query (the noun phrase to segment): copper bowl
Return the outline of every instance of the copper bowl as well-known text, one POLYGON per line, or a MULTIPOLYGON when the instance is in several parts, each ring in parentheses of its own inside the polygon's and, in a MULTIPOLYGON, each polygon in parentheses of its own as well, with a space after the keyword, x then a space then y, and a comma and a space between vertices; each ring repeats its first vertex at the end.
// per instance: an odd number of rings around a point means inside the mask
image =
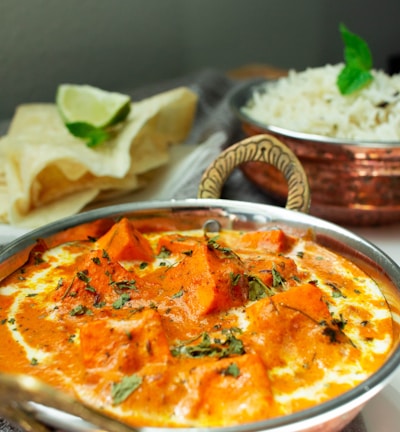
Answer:
MULTIPOLYGON (((264 133, 273 135, 282 141, 296 154, 303 166, 309 179, 312 198, 310 213, 316 216, 339 224, 351 226, 366 226, 381 225, 400 221, 400 142, 348 141, 316 135, 296 132, 279 127, 261 123, 251 118, 242 111, 242 107, 248 103, 255 91, 265 86, 266 79, 247 82, 233 91, 229 98, 230 107, 241 123, 244 133, 248 136, 264 133)), ((277 168, 256 162, 242 164, 241 168, 246 177, 279 203, 283 202, 287 193, 287 183, 277 168)))

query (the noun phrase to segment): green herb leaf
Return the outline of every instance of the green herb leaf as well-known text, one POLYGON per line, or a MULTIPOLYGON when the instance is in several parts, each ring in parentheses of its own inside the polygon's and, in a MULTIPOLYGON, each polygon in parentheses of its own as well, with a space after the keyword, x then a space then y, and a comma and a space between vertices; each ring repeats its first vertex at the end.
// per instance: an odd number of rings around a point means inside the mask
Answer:
POLYGON ((142 377, 136 374, 129 376, 123 377, 121 381, 117 383, 113 383, 111 393, 114 405, 120 404, 128 398, 133 392, 139 388, 143 381, 142 377))
POLYGON ((126 293, 123 293, 112 305, 114 309, 121 309, 130 299, 130 294, 126 293))
POLYGON ((334 283, 330 282, 326 282, 326 284, 332 288, 332 296, 333 298, 337 298, 341 297, 346 298, 346 297, 342 292, 334 283))
POLYGON ((247 277, 249 285, 249 291, 248 296, 250 301, 255 301, 266 297, 267 296, 269 297, 274 295, 274 294, 273 290, 264 284, 260 278, 256 276, 252 275, 247 275, 247 277))
POLYGON ((234 274, 236 273, 231 272, 230 275, 231 282, 233 286, 237 286, 240 281, 240 280, 242 276, 240 273, 234 274))
POLYGON ((107 259, 108 262, 110 262, 110 258, 106 250, 103 249, 102 252, 102 258, 103 258, 107 259))
POLYGON ((133 290, 137 291, 136 282, 137 281, 133 279, 131 280, 111 281, 109 284, 113 286, 113 287, 117 293, 120 293, 125 290, 133 290))
POLYGON ((94 147, 106 141, 111 137, 110 133, 106 130, 102 128, 96 127, 88 123, 84 122, 75 122, 71 123, 66 123, 66 126, 71 134, 86 141, 86 145, 89 147, 94 147))
POLYGON ((337 326, 340 330, 343 330, 347 324, 348 321, 345 319, 344 318, 342 314, 341 315, 340 313, 339 318, 334 318, 332 319, 332 323, 337 326))
POLYGON ((224 358, 233 355, 241 355, 245 353, 243 342, 234 336, 235 329, 230 329, 223 332, 225 335, 225 340, 216 339, 212 340, 210 336, 207 332, 203 332, 200 336, 185 343, 181 343, 177 346, 172 348, 171 352, 174 357, 183 356, 194 358, 207 357, 211 357, 224 358), (192 343, 200 337, 201 341, 195 345, 192 343))
POLYGON ((158 258, 163 259, 161 258, 166 258, 170 257, 171 253, 172 252, 165 247, 166 246, 162 246, 162 247, 157 257, 158 258))
POLYGON ((78 279, 86 283, 88 283, 92 280, 90 279, 92 278, 88 277, 87 271, 83 270, 85 271, 78 271, 76 275, 77 275, 78 279))
POLYGON ((70 311, 70 315, 73 316, 83 315, 89 312, 86 306, 80 304, 80 305, 77 306, 70 311))
POLYGON ((184 291, 185 290, 181 289, 170 297, 173 299, 174 299, 182 297, 184 293, 184 291))
POLYGON ((285 280, 279 272, 278 269, 277 271, 274 265, 272 268, 273 283, 273 287, 276 287, 283 284, 285 281, 285 280))
POLYGON ((348 95, 357 91, 366 86, 374 78, 370 72, 346 66, 341 72, 338 77, 337 81, 340 91, 343 95, 348 95))
POLYGON ((359 90, 364 87, 374 79, 370 71, 372 67, 372 54, 366 42, 361 38, 348 30, 344 24, 340 24, 340 31, 345 47, 344 54, 345 62, 345 66, 340 73, 337 79, 337 84, 340 91, 343 95, 347 95, 359 90))
POLYGON ((240 370, 236 363, 231 363, 227 368, 222 370, 221 373, 223 375, 228 376, 232 376, 235 378, 239 377, 240 373, 240 370))
POLYGON ((235 256, 235 255, 231 248, 221 246, 217 241, 219 237, 218 235, 211 238, 209 238, 207 244, 208 249, 210 250, 214 249, 223 253, 226 257, 231 258, 235 256))
POLYGON ((68 338, 68 342, 70 343, 74 343, 74 341, 76 337, 76 336, 75 334, 71 334, 68 338))
POLYGON ((344 24, 340 24, 340 29, 341 35, 345 45, 345 49, 344 53, 346 64, 353 67, 364 70, 368 70, 372 68, 372 55, 367 43, 362 38, 355 34, 349 31, 344 24))

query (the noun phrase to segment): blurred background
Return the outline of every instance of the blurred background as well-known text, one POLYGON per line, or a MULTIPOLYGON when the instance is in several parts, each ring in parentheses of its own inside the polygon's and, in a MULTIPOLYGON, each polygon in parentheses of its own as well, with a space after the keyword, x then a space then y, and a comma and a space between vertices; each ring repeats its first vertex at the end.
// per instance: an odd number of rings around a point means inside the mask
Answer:
POLYGON ((0 119, 12 118, 16 105, 26 102, 46 102, 54 100, 55 91, 59 83, 86 83, 110 90, 121 91, 190 74, 205 68, 215 68, 222 71, 229 71, 247 64, 266 64, 285 69, 301 69, 339 62, 343 59, 343 46, 338 30, 339 22, 345 23, 349 29, 367 40, 373 53, 375 67, 389 71, 399 70, 396 61, 400 51, 400 0, 300 0, 62 0, 0 0, 0 119))

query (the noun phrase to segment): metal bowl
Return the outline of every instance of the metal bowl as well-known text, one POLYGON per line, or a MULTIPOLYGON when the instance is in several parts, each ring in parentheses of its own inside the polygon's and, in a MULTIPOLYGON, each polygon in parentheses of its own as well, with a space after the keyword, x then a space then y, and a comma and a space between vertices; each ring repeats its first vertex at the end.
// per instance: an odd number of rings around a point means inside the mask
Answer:
MULTIPOLYGON (((366 226, 381 225, 400 221, 400 142, 350 141, 291 131, 283 128, 261 123, 251 118, 242 111, 242 107, 250 101, 255 90, 265 87, 266 79, 248 82, 234 90, 228 98, 232 110, 241 123, 242 129, 247 136, 263 133, 269 133, 280 139, 296 154, 303 166, 309 179, 312 198, 310 214, 341 224, 351 226, 366 226)), ((241 168, 246 177, 279 203, 283 201, 287 193, 287 185, 285 180, 276 168, 252 162, 244 164, 241 168)))
MULTIPOLYGON (((0 254, 0 280, 22 265, 39 238, 54 245, 63 231, 81 224, 103 218, 119 219, 122 215, 134 220, 145 219, 148 227, 158 224, 160 217, 170 219, 178 229, 198 228, 212 220, 217 220, 224 229, 251 230, 273 225, 290 227, 301 232, 312 230, 318 243, 335 251, 351 260, 379 283, 393 313, 394 345, 389 357, 379 370, 358 386, 326 402, 290 415, 249 424, 228 427, 212 428, 213 431, 226 432, 264 431, 273 432, 338 432, 351 422, 369 400, 384 388, 400 365, 400 269, 395 262, 372 244, 350 232, 327 221, 305 214, 309 204, 309 192, 305 174, 294 155, 275 138, 264 135, 247 139, 224 151, 203 175, 199 190, 199 199, 165 202, 134 203, 107 207, 69 217, 33 231, 13 241, 0 254), (225 180, 236 164, 254 159, 266 161, 282 169, 289 186, 287 209, 266 205, 209 198, 218 194, 225 180)), ((130 432, 140 430, 148 432, 175 432, 175 428, 133 428, 107 417, 29 376, 17 376, 0 373, 0 414, 28 430, 45 431, 52 427, 70 432, 79 431, 95 432, 100 431, 130 432)), ((183 432, 204 432, 207 428, 178 428, 183 432)))

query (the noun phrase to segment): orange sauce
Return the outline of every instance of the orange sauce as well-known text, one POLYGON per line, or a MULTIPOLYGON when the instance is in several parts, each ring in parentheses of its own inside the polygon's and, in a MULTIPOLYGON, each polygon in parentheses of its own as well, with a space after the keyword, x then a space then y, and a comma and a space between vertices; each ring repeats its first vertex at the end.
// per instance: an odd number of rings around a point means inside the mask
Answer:
POLYGON ((85 403, 135 426, 225 426, 270 418, 294 412, 334 397, 352 388, 380 367, 391 348, 393 331, 390 312, 377 285, 355 265, 316 244, 307 236, 302 238, 287 234, 280 229, 256 232, 221 231, 218 235, 197 231, 151 233, 125 218, 114 224, 88 224, 61 236, 62 245, 39 243, 25 265, 0 283, 0 368, 2 372, 30 374, 80 399, 85 403))

